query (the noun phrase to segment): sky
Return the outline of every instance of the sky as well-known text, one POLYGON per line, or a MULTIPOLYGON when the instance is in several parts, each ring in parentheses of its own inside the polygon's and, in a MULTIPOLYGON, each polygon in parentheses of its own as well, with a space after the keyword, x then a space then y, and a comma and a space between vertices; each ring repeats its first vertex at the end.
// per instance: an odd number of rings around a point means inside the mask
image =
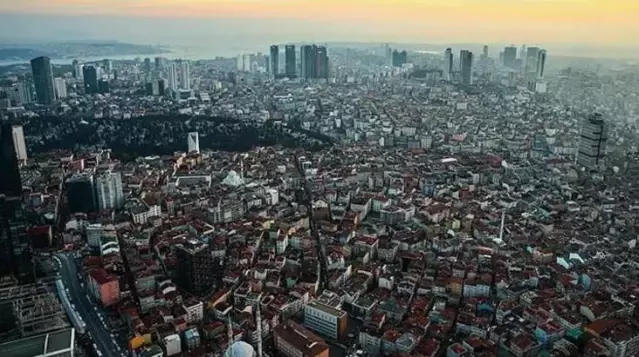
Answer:
POLYGON ((0 32, 5 40, 11 36, 29 38, 67 37, 159 43, 198 43, 210 38, 217 41, 249 40, 253 37, 284 39, 294 42, 303 40, 444 43, 514 43, 559 44, 564 43, 632 47, 639 45, 639 0, 19 0, 0 0, 0 32))

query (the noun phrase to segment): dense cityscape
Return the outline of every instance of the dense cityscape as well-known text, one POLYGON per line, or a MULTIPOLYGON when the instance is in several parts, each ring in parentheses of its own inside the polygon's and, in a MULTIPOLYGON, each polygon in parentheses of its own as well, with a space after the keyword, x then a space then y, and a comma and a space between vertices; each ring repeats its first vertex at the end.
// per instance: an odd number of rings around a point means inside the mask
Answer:
POLYGON ((0 302, 0 357, 54 356, 141 357, 181 356, 270 357, 478 356, 639 357, 639 323, 634 308, 639 301, 639 254, 635 254, 639 209, 637 136, 639 65, 631 62, 564 61, 538 46, 420 51, 384 44, 353 47, 287 43, 231 58, 185 60, 162 57, 55 64, 45 55, 0 70, 0 302))

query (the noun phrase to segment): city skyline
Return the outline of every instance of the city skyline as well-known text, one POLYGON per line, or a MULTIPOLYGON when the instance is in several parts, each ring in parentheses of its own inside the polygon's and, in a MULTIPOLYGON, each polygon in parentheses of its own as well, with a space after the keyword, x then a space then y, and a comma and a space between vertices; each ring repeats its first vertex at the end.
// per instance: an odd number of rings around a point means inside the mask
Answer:
POLYGON ((93 0, 30 0, 22 2, 7 2, 0 5, 0 15, 6 19, 4 26, 23 27, 21 35, 29 37, 46 27, 51 30, 42 35, 65 37, 108 39, 130 39, 135 42, 176 43, 194 44, 202 41, 211 31, 216 37, 237 38, 266 37, 272 42, 279 38, 289 37, 293 41, 304 38, 314 41, 348 40, 353 41, 387 41, 448 43, 452 42, 521 43, 566 43, 621 46, 628 47, 637 45, 627 40, 639 34, 639 24, 632 19, 639 9, 639 2, 626 0, 614 0, 614 6, 591 0, 527 0, 514 3, 503 0, 489 0, 480 2, 471 0, 425 1, 406 0, 394 1, 350 1, 346 4, 331 0, 316 1, 278 0, 267 2, 251 0, 237 1, 221 0, 217 1, 188 0, 179 2, 164 0, 111 1, 108 6, 93 0), (117 27, 106 25, 114 21, 119 22, 117 27))

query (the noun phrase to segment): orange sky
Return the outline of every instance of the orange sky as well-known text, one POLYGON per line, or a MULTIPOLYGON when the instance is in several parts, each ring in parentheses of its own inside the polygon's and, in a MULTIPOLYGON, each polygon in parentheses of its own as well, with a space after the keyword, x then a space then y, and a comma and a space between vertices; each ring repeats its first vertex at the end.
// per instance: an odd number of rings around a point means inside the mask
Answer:
POLYGON ((563 42, 602 43, 636 45, 639 37, 639 0, 18 0, 0 0, 0 12, 12 12, 48 14, 87 14, 132 15, 182 17, 245 17, 262 19, 281 18, 318 20, 374 27, 376 33, 387 32, 390 37, 413 38, 435 38, 444 41, 448 38, 452 41, 514 41, 518 39, 524 41, 533 39, 537 42, 563 42))

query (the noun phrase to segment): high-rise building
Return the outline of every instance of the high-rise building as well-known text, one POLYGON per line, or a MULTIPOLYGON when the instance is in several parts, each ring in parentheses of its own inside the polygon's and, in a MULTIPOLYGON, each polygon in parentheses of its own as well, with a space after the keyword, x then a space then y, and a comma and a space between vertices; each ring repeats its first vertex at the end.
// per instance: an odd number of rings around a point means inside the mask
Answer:
POLYGON ((145 58, 144 61, 144 71, 147 75, 148 74, 152 71, 152 67, 151 60, 150 58, 145 58))
POLYGON ((482 59, 486 60, 489 56, 488 55, 488 46, 486 45, 483 46, 482 59))
POLYGON ((537 67, 537 62, 539 54, 540 48, 538 47, 528 47, 526 52, 525 69, 526 73, 532 73, 532 74, 536 73, 537 67))
POLYGON ((581 130, 579 148, 577 159, 578 164, 589 169, 595 169, 604 165, 605 166, 607 137, 608 126, 600 113, 594 113, 583 120, 581 130))
POLYGON ((54 83, 55 91, 57 100, 58 99, 63 99, 67 97, 67 88, 65 79, 61 78, 55 78, 54 83))
POLYGON ((392 66, 392 47, 391 49, 390 45, 386 44, 384 47, 385 65, 390 66, 392 66))
POLYGON ((503 63, 505 67, 512 68, 514 69, 516 67, 517 53, 517 47, 513 46, 509 46, 504 49, 503 63))
POLYGON ((272 45, 270 48, 270 62, 271 74, 276 78, 279 74, 279 46, 277 45, 272 45))
POLYGON ((285 74, 288 78, 292 78, 296 77, 296 58, 295 45, 285 45, 285 74))
POLYGON ((109 85, 109 81, 106 79, 99 79, 98 82, 98 93, 103 94, 109 93, 110 91, 109 85))
POLYGON ((156 71, 160 71, 163 70, 164 66, 164 62, 162 57, 155 57, 155 69, 156 71))
POLYGON ((15 196, 7 196, 0 193, 0 275, 12 274, 17 278, 20 283, 29 283, 34 281, 35 277, 32 249, 27 231, 27 220, 24 210, 24 206, 21 195, 15 196))
POLYGON ((243 59, 242 62, 243 68, 242 66, 242 71, 247 72, 252 72, 252 65, 253 63, 251 54, 244 54, 242 55, 243 59))
POLYGON ((98 210, 102 211, 112 209, 120 209, 124 204, 124 200, 125 200, 123 191, 121 175, 119 172, 108 171, 98 175, 95 179, 95 187, 98 206, 98 210))
POLYGON ((200 153, 199 142, 199 137, 198 132, 189 132, 188 135, 187 139, 188 153, 195 152, 199 154, 200 153))
POLYGON ((55 95, 52 66, 49 57, 43 57, 38 57, 31 60, 31 65, 34 83, 35 84, 37 101, 39 104, 46 105, 52 105, 55 101, 55 95))
POLYGON ((318 46, 316 50, 315 56, 316 64, 316 72, 318 78, 328 79, 329 75, 329 62, 327 50, 325 46, 318 46))
POLYGON ((16 86, 17 95, 16 96, 18 102, 23 105, 25 104, 29 104, 33 102, 33 94, 32 96, 33 91, 32 86, 30 83, 24 82, 19 82, 16 86))
POLYGON ((19 160, 16 151, 16 147, 14 142, 15 138, 13 126, 8 123, 0 125, 0 194, 3 194, 9 197, 22 197, 22 185, 19 167, 19 160))
MULTIPOLYGON (((83 64, 77 63, 73 65, 73 72, 74 78, 79 79, 83 79, 83 64)), ((76 62, 78 61, 73 61, 76 62)))
POLYGON ((300 49, 300 57, 301 61, 300 72, 301 77, 306 78, 316 78, 317 76, 315 61, 317 49, 317 46, 313 45, 302 45, 300 49))
POLYGON ((87 66, 83 68, 83 78, 84 84, 85 94, 95 94, 99 92, 98 82, 98 78, 97 69, 93 66, 87 66))
POLYGON ((460 53, 460 69, 461 83, 467 85, 472 84, 472 76, 473 56, 473 52, 466 50, 462 50, 460 53))
POLYGON ((244 69, 244 56, 241 54, 237 56, 236 61, 236 69, 239 71, 243 71, 244 69))
POLYGON ((403 65, 407 63, 407 53, 404 49, 404 51, 393 50, 392 55, 392 65, 395 67, 402 67, 403 65))
POLYGON ((186 89, 190 90, 191 88, 190 71, 190 63, 187 61, 183 61, 180 65, 180 88, 182 89, 186 89))
POLYGON ((104 59, 103 58, 102 65, 104 69, 107 73, 111 73, 113 71, 113 67, 112 62, 110 59, 104 59))
POLYGON ((88 172, 77 173, 68 178, 65 183, 69 211, 72 213, 88 213, 95 212, 97 207, 96 194, 93 173, 86 171, 88 172))
POLYGON ((445 69, 444 67, 444 72, 446 75, 448 81, 452 80, 453 66, 453 61, 454 61, 452 49, 448 47, 445 51, 444 56, 444 63, 445 69))
POLYGON ((543 49, 538 52, 537 63, 536 75, 538 79, 542 79, 544 76, 546 59, 547 52, 543 49))
POLYGON ((219 262, 213 258, 210 247, 206 244, 192 238, 185 243, 176 245, 176 258, 177 264, 176 275, 176 283, 182 288, 188 292, 196 296, 204 296, 215 288, 217 279, 220 274, 215 272, 221 270, 219 266, 219 262))
POLYGON ((12 129, 12 138, 16 156, 19 162, 26 162, 28 157, 27 156, 27 151, 23 128, 21 125, 13 125, 11 129, 12 129))
POLYGON ((169 68, 168 79, 168 88, 173 91, 176 91, 178 88, 177 67, 177 63, 171 63, 169 68))

